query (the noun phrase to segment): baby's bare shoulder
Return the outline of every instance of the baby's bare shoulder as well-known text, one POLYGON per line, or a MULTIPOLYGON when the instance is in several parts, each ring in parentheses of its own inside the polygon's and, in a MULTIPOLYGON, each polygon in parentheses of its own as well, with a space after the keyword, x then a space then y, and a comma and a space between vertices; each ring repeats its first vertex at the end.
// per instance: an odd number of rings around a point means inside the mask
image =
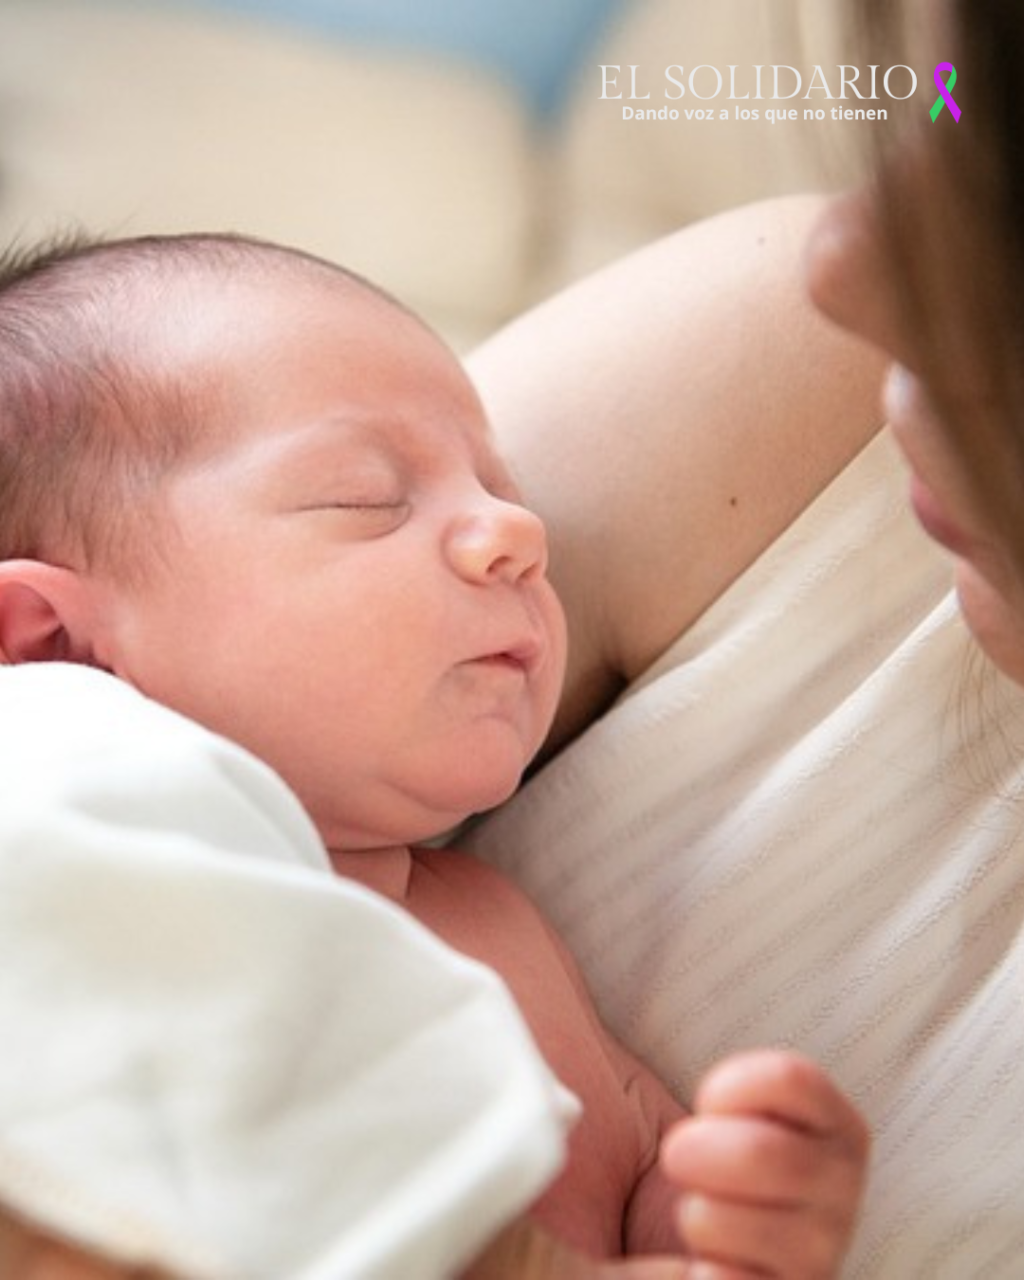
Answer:
POLYGON ((508 979, 511 973, 552 974, 556 969, 579 997, 586 991, 572 957, 550 923, 530 897, 506 875, 469 854, 450 849, 424 849, 415 851, 413 873, 405 906, 425 924, 446 939, 449 944, 492 965, 508 979))
POLYGON ((533 921, 538 928, 551 932, 545 917, 527 893, 505 874, 474 856, 455 849, 417 849, 414 853, 414 873, 406 905, 417 914, 422 906, 446 901, 454 912, 465 906, 480 922, 493 917, 506 925, 511 919, 533 921))

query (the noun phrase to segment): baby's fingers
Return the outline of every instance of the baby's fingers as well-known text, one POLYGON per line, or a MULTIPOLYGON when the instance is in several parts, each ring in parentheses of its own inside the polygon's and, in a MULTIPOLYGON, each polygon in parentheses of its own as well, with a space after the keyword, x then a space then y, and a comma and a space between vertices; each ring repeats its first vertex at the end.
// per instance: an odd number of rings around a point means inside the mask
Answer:
POLYGON ((675 1225, 686 1251, 698 1267, 705 1263, 723 1269, 720 1274, 800 1280, 824 1280, 837 1274, 854 1229, 861 1191, 862 1167, 858 1161, 823 1154, 821 1140, 766 1120, 712 1116, 681 1123, 665 1141, 662 1162, 669 1177, 683 1192, 676 1207, 675 1225))
POLYGON ((693 1261, 694 1275, 703 1275, 699 1268, 703 1263, 720 1269, 706 1274, 717 1277, 784 1277, 788 1280, 822 1280, 835 1274, 843 1255, 848 1233, 846 1225, 797 1207, 788 1209, 745 1204, 696 1194, 684 1197, 676 1208, 676 1227, 693 1261))
POLYGON ((700 1084, 694 1110, 700 1114, 756 1114, 779 1120, 795 1128, 822 1135, 830 1135, 849 1146, 856 1156, 865 1156, 868 1144, 868 1131, 859 1113, 817 1064, 793 1052, 776 1050, 758 1050, 735 1055, 715 1066, 700 1084))
POLYGON ((794 1130, 773 1120, 728 1116, 697 1116, 674 1127, 662 1144, 661 1165, 669 1180, 680 1189, 768 1207, 797 1208, 811 1205, 853 1216, 862 1189, 864 1166, 842 1143, 794 1130))
POLYGON ((838 1269, 854 1227, 866 1173, 869 1134, 857 1111, 817 1066, 795 1055, 770 1051, 741 1055, 722 1064, 709 1074, 699 1090, 694 1117, 676 1125, 664 1139, 661 1151, 661 1168, 682 1194, 677 1211, 677 1226, 693 1258, 748 1275, 810 1278, 832 1276, 838 1269))
POLYGON ((701 1084, 695 1104, 696 1119, 669 1134, 663 1149, 664 1170, 674 1182, 735 1196, 785 1203, 808 1198, 818 1202, 857 1201, 866 1172, 870 1142, 867 1126, 856 1109, 815 1063, 791 1052, 765 1050, 736 1055, 715 1067, 701 1084))

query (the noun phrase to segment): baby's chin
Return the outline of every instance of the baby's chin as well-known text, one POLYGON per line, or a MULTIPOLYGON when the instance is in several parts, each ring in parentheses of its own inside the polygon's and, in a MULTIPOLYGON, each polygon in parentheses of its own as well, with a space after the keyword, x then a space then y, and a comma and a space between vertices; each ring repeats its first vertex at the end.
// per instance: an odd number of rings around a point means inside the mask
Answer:
POLYGON ((484 777, 482 771, 471 781, 462 786, 457 778, 453 778, 442 794, 436 796, 441 808, 449 814, 459 813, 458 821, 492 810, 511 798, 519 787, 530 758, 519 755, 504 768, 491 769, 484 777))
POLYGON ((363 822, 353 823, 351 812, 340 812, 333 807, 307 805, 322 840, 328 848, 352 853, 429 843, 445 843, 467 821, 500 805, 514 794, 520 782, 522 769, 509 776, 491 779, 485 788, 477 778, 473 787, 459 787, 454 779, 443 789, 407 789, 392 792, 377 822, 369 814, 363 822))

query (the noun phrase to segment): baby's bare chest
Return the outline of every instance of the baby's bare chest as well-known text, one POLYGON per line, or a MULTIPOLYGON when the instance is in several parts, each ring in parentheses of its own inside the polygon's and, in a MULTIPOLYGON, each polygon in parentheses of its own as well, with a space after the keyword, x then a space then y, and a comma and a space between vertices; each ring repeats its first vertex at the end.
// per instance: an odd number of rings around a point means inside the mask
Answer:
POLYGON ((539 1216, 561 1236, 593 1252, 612 1254, 620 1250, 622 1214, 653 1142, 639 1107, 627 1090, 626 1068, 618 1049, 599 1020, 588 995, 543 918, 520 892, 497 878, 492 870, 457 855, 458 865, 438 861, 438 854, 425 854, 413 873, 406 905, 414 915, 457 950, 492 967, 507 983, 550 1068, 583 1102, 583 1116, 570 1137, 570 1166, 538 1206, 539 1216))

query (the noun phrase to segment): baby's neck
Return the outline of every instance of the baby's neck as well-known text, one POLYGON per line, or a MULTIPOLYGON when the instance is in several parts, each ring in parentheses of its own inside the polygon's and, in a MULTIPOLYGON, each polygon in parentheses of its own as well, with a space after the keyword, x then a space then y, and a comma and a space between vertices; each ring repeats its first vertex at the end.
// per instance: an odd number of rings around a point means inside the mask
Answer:
POLYGON ((412 857, 408 846, 354 852, 345 852, 329 849, 330 860, 335 871, 396 902, 403 902, 407 896, 412 865, 412 857))

